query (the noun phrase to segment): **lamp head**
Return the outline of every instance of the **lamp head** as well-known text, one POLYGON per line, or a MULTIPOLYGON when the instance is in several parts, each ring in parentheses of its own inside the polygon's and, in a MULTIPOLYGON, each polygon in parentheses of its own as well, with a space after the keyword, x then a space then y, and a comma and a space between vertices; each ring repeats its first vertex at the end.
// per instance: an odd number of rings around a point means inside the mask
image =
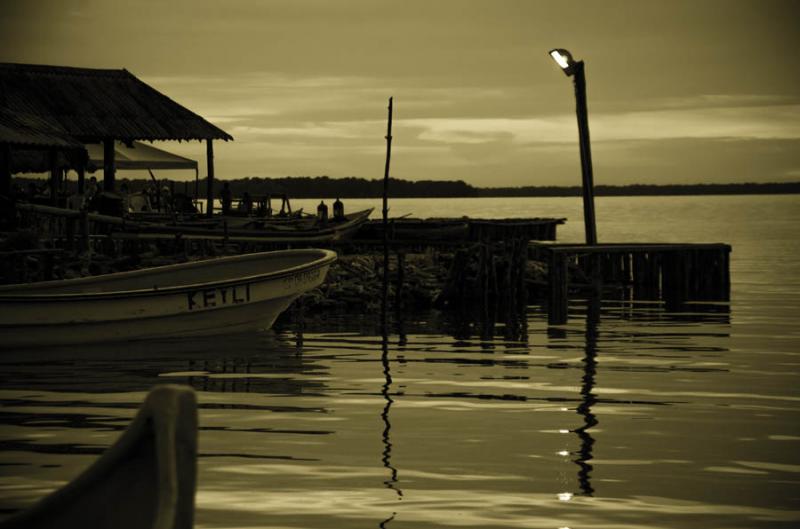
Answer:
POLYGON ((576 62, 573 58, 570 52, 565 49, 559 49, 551 49, 548 53, 564 72, 568 76, 573 75, 576 62))

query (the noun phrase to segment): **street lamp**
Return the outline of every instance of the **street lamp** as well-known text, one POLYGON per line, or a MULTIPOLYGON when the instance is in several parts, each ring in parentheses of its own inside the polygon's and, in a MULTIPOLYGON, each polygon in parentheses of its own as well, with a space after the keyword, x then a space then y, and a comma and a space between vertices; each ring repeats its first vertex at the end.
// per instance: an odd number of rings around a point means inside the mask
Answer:
POLYGON ((593 179, 588 120, 588 114, 586 98, 586 87, 583 61, 575 61, 569 51, 562 49, 554 49, 549 51, 550 55, 568 77, 573 77, 576 101, 576 108, 579 132, 582 175, 582 182, 586 243, 590 245, 597 244, 597 239, 595 217, 593 179))

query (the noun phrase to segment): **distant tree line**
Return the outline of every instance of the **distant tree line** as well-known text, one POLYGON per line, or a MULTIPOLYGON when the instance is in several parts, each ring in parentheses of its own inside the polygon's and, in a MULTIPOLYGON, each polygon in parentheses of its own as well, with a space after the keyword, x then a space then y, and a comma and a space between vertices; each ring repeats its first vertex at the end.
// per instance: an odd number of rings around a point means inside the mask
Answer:
MULTIPOLYGON (((228 183, 234 196, 238 197, 247 191, 251 196, 285 194, 292 198, 380 198, 383 192, 383 180, 351 177, 333 178, 326 176, 311 177, 310 176, 273 178, 263 177, 249 177, 238 179, 214 180, 214 196, 218 197, 224 183, 228 183)), ((402 198, 511 197, 536 197, 581 196, 581 186, 548 186, 492 187, 478 188, 461 181, 408 180, 389 178, 389 193, 391 197, 402 198)), ((598 196, 691 195, 788 194, 800 193, 800 182, 780 183, 679 184, 652 185, 648 184, 616 185, 597 185, 594 192, 598 196)), ((150 179, 117 179, 118 187, 124 182, 132 192, 140 191, 152 183, 150 179)), ((175 191, 194 194, 194 182, 173 182, 175 191)), ((17 185, 26 185, 28 181, 43 184, 41 179, 21 177, 14 177, 17 185)), ((199 181, 199 196, 206 197, 206 183, 204 178, 199 181)), ((67 191, 74 192, 75 185, 74 178, 65 185, 67 191)))
MULTIPOLYGON (((635 196, 658 195, 730 195, 753 194, 789 194, 800 193, 800 182, 787 182, 785 183, 740 183, 718 184, 675 184, 653 185, 649 184, 615 185, 595 185, 595 196, 635 196)), ((523 187, 479 188, 479 196, 486 197, 505 197, 524 196, 528 197, 545 196, 580 196, 583 189, 579 186, 525 186, 523 187)))
MULTIPOLYGON (((352 177, 338 178, 331 178, 327 176, 309 177, 266 178, 253 177, 235 180, 227 180, 235 196, 246 191, 253 195, 284 193, 294 198, 340 197, 345 198, 373 198, 383 196, 383 179, 368 179, 352 177)), ((411 181, 389 178, 390 196, 395 197, 434 197, 439 198, 479 196, 479 190, 462 181, 435 181, 429 180, 411 181)))
MULTIPOLYGON (((254 177, 227 181, 236 197, 247 191, 252 195, 284 193, 293 198, 314 198, 329 197, 352 198, 377 198, 383 195, 383 180, 351 177, 341 178, 331 178, 327 176, 311 177, 298 177, 266 178, 254 177)), ((535 186, 513 187, 475 187, 463 181, 440 181, 428 180, 412 181, 389 178, 389 192, 391 197, 403 198, 508 197, 526 197, 581 196, 582 190, 580 186, 535 186)), ((616 185, 595 185, 595 195, 601 196, 681 195, 736 194, 781 194, 800 193, 800 182, 781 183, 684 184, 652 185, 648 184, 616 185)), ((222 185, 218 180, 215 187, 222 185)))

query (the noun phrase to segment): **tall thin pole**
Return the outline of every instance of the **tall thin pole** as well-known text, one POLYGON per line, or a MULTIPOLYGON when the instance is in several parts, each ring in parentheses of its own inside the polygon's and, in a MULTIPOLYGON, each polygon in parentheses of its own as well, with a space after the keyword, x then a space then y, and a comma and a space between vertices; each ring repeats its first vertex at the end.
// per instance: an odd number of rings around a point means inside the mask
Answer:
POLYGON ((597 239, 594 202, 593 175, 588 122, 588 112, 586 94, 586 86, 583 61, 578 61, 574 66, 574 82, 576 102, 576 108, 579 132, 582 175, 582 184, 586 243, 590 245, 597 245, 597 239))
POLYGON ((207 141, 207 168, 208 172, 207 181, 207 202, 206 217, 213 217, 214 186, 214 163, 213 140, 209 138, 207 141))
POLYGON ((388 297, 389 269, 388 220, 388 187, 390 164, 391 153, 392 133, 393 97, 389 97, 388 120, 386 139, 387 145, 383 186, 383 207, 382 211, 383 217, 383 245, 384 249, 383 270, 383 286, 384 316, 386 312, 385 308, 388 297))

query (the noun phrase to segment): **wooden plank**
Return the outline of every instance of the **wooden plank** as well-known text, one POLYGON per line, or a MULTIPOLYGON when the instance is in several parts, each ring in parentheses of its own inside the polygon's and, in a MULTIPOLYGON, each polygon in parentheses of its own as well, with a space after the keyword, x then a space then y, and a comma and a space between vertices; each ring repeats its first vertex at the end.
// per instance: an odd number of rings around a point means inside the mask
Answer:
POLYGON ((612 253, 619 252, 623 253, 630 252, 671 251, 680 251, 688 249, 722 249, 726 248, 730 249, 730 245, 722 243, 625 243, 603 244, 591 246, 584 245, 564 244, 551 244, 539 242, 532 242, 529 244, 544 247, 551 251, 573 253, 612 253))

